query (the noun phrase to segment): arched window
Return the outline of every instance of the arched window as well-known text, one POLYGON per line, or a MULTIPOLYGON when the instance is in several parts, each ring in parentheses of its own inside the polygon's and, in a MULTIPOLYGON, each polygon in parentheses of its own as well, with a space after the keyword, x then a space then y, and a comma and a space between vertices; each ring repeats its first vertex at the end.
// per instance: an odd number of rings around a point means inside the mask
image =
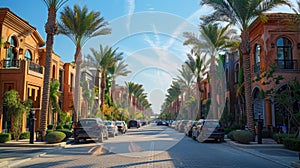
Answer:
POLYGON ((293 69, 294 65, 293 67, 292 49, 292 44, 290 40, 286 38, 282 37, 280 38, 278 38, 276 43, 277 47, 277 62, 278 68, 283 69, 293 69))
POLYGON ((8 41, 10 44, 10 46, 7 50, 7 60, 15 60, 17 56, 17 53, 15 51, 15 47, 17 47, 17 42, 15 37, 14 36, 10 36, 12 37, 9 37, 8 41))
POLYGON ((254 71, 255 73, 260 72, 260 61, 261 47, 259 44, 256 44, 255 46, 254 61, 254 71))
POLYGON ((32 60, 32 55, 30 51, 31 50, 26 50, 25 54, 24 58, 25 56, 25 60, 32 60))

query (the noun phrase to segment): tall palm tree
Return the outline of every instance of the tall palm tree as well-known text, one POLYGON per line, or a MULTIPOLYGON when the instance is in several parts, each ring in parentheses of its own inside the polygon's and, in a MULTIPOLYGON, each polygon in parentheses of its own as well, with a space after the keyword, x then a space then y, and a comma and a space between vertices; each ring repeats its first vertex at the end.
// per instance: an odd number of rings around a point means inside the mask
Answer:
POLYGON ((106 81, 106 77, 107 69, 113 66, 118 61, 122 60, 122 57, 123 53, 117 53, 117 49, 114 49, 113 51, 112 47, 107 47, 109 46, 103 47, 101 44, 99 48, 101 50, 97 51, 95 49, 91 48, 92 55, 88 54, 86 58, 87 58, 87 64, 91 67, 93 67, 98 70, 97 71, 101 72, 101 87, 100 85, 101 90, 100 101, 101 99, 100 109, 102 110, 103 105, 104 103, 105 95, 106 81))
POLYGON ((49 102, 50 83, 50 79, 52 56, 53 50, 54 36, 58 33, 57 29, 58 31, 56 20, 56 13, 58 9, 64 5, 67 1, 68 0, 43 0, 48 9, 48 16, 47 21, 45 26, 45 30, 47 35, 46 44, 46 53, 44 77, 43 88, 42 105, 40 117, 40 122, 41 140, 43 141, 44 137, 46 134, 47 118, 49 102))
POLYGON ((207 5, 213 7, 215 10, 210 14, 202 18, 205 24, 217 21, 223 21, 228 22, 236 26, 240 29, 241 33, 240 38, 241 36, 241 44, 239 45, 239 49, 242 55, 244 71, 244 75, 245 99, 247 119, 247 124, 248 128, 253 134, 255 133, 252 108, 251 83, 250 58, 250 53, 251 49, 249 35, 249 28, 252 23, 255 19, 259 17, 263 18, 264 17, 263 13, 270 10, 275 7, 279 5, 290 5, 289 0, 221 0, 217 1, 213 0, 203 0, 199 3, 202 5, 207 5))
POLYGON ((109 34, 111 33, 111 29, 106 27, 108 24, 108 22, 105 22, 103 17, 100 17, 100 12, 90 11, 90 13, 85 5, 82 9, 78 5, 74 5, 73 11, 70 7, 65 7, 60 16, 61 23, 59 23, 59 33, 65 35, 70 38, 75 45, 76 49, 74 57, 76 65, 75 88, 74 103, 75 101, 75 112, 73 120, 76 123, 78 119, 78 114, 80 110, 80 72, 82 60, 82 52, 81 50, 88 40, 92 38, 97 36, 109 34))
POLYGON ((115 84, 116 82, 115 81, 118 76, 126 76, 130 73, 132 72, 126 69, 128 65, 127 63, 126 65, 124 61, 118 61, 118 62, 109 68, 108 67, 108 72, 110 75, 112 80, 111 93, 111 98, 113 103, 114 101, 115 85, 117 84, 115 84))
POLYGON ((238 41, 235 30, 230 28, 229 25, 222 27, 217 24, 207 24, 205 25, 200 25, 200 35, 199 37, 197 36, 193 33, 185 32, 184 35, 187 39, 184 43, 184 45, 192 45, 194 49, 195 48, 206 51, 211 57, 210 66, 210 80, 212 88, 211 92, 212 104, 212 117, 217 119, 218 115, 217 106, 217 102, 216 98, 217 96, 216 65, 216 58, 220 53, 220 52, 228 49, 234 47, 239 44, 238 41))
POLYGON ((200 49, 192 49, 190 53, 187 53, 188 59, 185 63, 191 70, 194 75, 195 75, 197 84, 198 91, 199 97, 199 106, 198 111, 197 118, 201 118, 203 117, 201 113, 201 94, 202 90, 201 87, 201 83, 203 79, 204 75, 207 71, 208 63, 210 63, 206 59, 207 54, 200 51, 200 49))

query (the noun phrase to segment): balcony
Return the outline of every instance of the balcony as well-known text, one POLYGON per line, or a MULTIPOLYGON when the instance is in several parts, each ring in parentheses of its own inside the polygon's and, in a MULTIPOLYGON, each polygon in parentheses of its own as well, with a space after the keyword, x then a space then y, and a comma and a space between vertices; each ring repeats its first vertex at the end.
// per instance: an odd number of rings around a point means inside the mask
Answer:
POLYGON ((28 66, 29 70, 42 74, 43 74, 43 67, 40 65, 33 62, 29 61, 29 68, 28 66))
POLYGON ((1 69, 8 69, 12 68, 14 69, 18 69, 20 68, 20 64, 21 60, 2 60, 1 63, 1 69))
POLYGON ((298 70, 298 64, 297 60, 280 60, 276 59, 275 61, 278 69, 289 70, 298 70))

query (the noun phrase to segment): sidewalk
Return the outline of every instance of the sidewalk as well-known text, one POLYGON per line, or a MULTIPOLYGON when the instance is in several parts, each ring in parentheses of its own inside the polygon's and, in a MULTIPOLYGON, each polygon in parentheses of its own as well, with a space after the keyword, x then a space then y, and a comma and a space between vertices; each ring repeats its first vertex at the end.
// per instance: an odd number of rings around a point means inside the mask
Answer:
POLYGON ((46 154, 48 152, 52 150, 61 148, 66 146, 68 144, 65 142, 58 143, 52 144, 48 144, 44 142, 34 142, 34 144, 29 144, 29 139, 25 139, 25 140, 14 141, 10 141, 5 143, 0 143, 0 168, 7 167, 12 167, 18 165, 22 163, 30 160, 34 158, 39 157, 46 154), (14 152, 17 151, 19 152, 14 152))
POLYGON ((283 144, 278 144, 272 139, 263 139, 262 144, 257 144, 257 142, 253 142, 249 144, 241 144, 236 142, 229 139, 225 139, 226 143, 240 150, 248 153, 277 163, 287 167, 291 167, 300 168, 299 152, 290 150, 285 148, 283 144))

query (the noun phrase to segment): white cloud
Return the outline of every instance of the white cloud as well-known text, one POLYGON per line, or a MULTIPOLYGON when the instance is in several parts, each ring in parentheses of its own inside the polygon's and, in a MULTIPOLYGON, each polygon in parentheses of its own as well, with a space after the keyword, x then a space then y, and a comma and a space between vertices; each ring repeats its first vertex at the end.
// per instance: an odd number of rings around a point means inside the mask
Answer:
POLYGON ((128 4, 128 17, 127 15, 128 18, 126 26, 127 28, 128 33, 130 31, 131 19, 131 15, 134 13, 135 9, 135 0, 127 0, 128 4))

